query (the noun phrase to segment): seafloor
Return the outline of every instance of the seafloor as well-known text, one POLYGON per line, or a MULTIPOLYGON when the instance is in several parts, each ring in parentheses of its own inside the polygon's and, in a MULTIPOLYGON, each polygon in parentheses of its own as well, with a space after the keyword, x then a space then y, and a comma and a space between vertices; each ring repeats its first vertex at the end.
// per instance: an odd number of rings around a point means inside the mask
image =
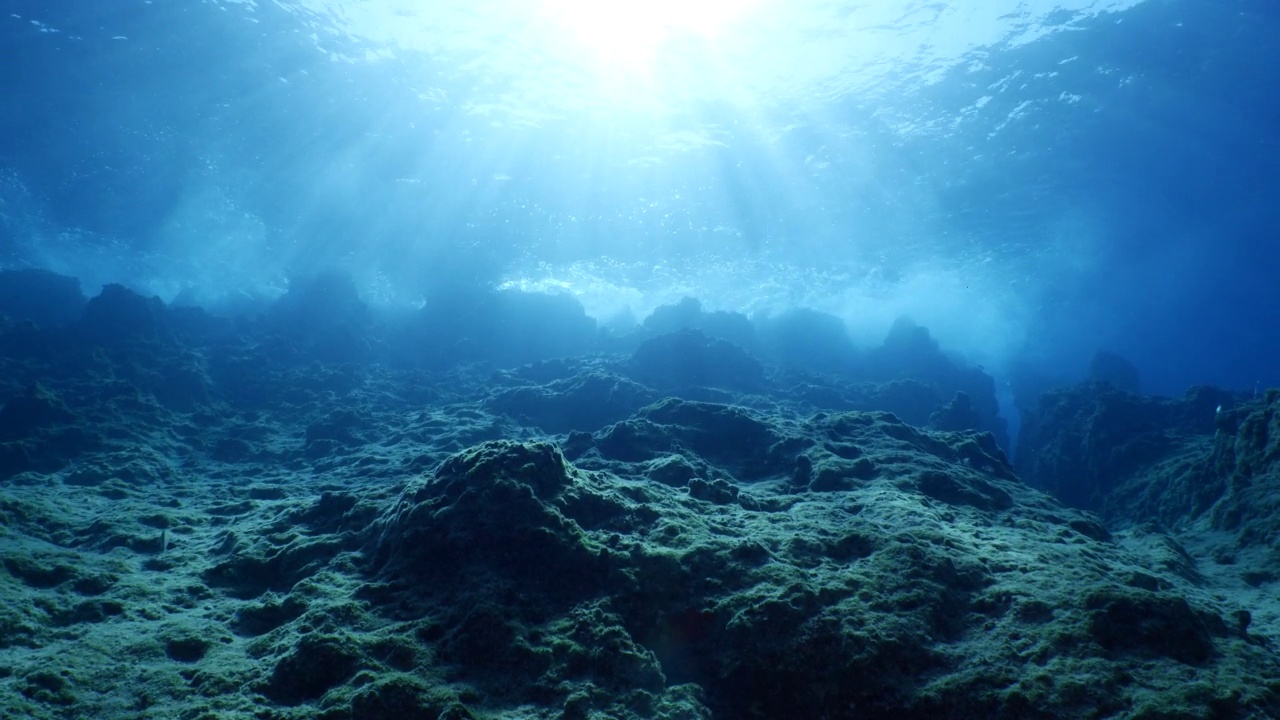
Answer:
POLYGON ((287 719, 542 718, 900 719, 1063 718, 1280 718, 1280 551, 1280 392, 1246 396, 1200 387, 1177 399, 1141 396, 1125 368, 1061 390, 1021 390, 1024 417, 1013 467, 990 375, 951 360, 923 329, 900 323, 879 348, 853 349, 832 317, 803 312, 761 322, 685 304, 664 309, 624 337, 599 330, 570 303, 510 293, 461 293, 399 318, 377 317, 339 276, 299 284, 282 299, 234 320, 149 300, 114 285, 87 301, 74 280, 30 271, 0 273, 0 713, 5 718, 287 719))

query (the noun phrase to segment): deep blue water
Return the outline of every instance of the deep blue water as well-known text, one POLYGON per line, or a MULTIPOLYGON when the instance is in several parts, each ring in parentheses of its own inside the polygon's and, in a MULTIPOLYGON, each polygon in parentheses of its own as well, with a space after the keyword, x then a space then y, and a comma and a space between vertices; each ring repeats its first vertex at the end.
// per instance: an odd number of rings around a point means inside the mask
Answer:
POLYGON ((1266 2, 1156 0, 1093 4, 754 2, 734 16, 717 3, 653 3, 666 15, 581 19, 586 10, 566 2, 209 1, 0 0, 0 265, 44 267, 81 278, 87 292, 114 281, 165 299, 210 304, 282 293, 290 277, 335 267, 351 273, 369 302, 408 305, 453 286, 509 286, 574 294, 600 320, 641 319, 658 305, 697 295, 707 308, 765 312, 803 305, 840 316, 856 341, 877 341, 903 313, 1005 382, 1021 373, 1076 379, 1098 349, 1115 351, 1138 365, 1146 391, 1176 395, 1198 382, 1243 389, 1280 385, 1280 302, 1277 191, 1280 186, 1279 6, 1266 2))

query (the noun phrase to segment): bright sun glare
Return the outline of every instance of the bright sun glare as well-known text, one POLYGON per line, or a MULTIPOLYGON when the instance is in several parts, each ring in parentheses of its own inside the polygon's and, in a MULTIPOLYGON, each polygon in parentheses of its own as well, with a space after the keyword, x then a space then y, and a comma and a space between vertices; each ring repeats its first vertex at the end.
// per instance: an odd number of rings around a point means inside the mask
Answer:
POLYGON ((545 0, 563 28, 602 61, 640 71, 653 62, 661 45, 671 37, 688 36, 711 40, 726 23, 740 14, 748 2, 744 0, 545 0))

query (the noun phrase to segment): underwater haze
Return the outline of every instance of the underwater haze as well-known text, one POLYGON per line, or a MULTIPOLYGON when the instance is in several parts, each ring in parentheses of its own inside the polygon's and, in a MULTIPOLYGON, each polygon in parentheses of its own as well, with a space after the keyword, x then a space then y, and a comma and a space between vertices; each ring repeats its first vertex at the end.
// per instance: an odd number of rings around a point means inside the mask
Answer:
POLYGON ((1277 0, 645 0, 0 0, 0 718, 128 720, 1258 720, 1280 718, 1280 60, 1277 0))
POLYGON ((1246 389, 1280 383, 1275 230, 1280 107, 1274 77, 1277 12, 1271 4, 1250 1, 881 3, 690 0, 640 3, 563 0, 375 1, 8 2, 0 21, 5 60, 0 66, 0 263, 9 268, 38 267, 77 277, 90 295, 106 282, 210 308, 234 298, 279 296, 292 278, 337 269, 350 274, 367 303, 410 306, 458 283, 570 294, 602 323, 626 324, 690 295, 706 309, 775 314, 798 306, 836 315, 859 345, 877 343, 903 314, 929 329, 945 347, 989 368, 1004 385, 1016 368, 1077 380, 1097 350, 1116 352, 1138 365, 1147 390, 1175 394, 1199 382, 1246 389))

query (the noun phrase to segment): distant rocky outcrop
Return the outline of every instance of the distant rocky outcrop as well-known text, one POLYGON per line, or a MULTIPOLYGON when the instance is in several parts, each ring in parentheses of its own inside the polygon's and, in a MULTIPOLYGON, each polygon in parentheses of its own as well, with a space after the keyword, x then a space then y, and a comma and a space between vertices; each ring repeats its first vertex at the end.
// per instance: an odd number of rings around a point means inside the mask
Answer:
MULTIPOLYGON (((809 375, 823 375, 821 385, 880 386, 880 390, 859 389, 859 396, 877 395, 884 400, 871 406, 855 404, 856 409, 888 409, 921 426, 962 392, 968 400, 965 427, 991 433, 1001 447, 1010 447, 1007 420, 1000 415, 994 378, 981 368, 971 366, 945 353, 927 329, 904 317, 895 322, 881 345, 863 350, 853 346, 840 318, 808 309, 795 309, 775 315, 745 316, 740 314, 704 311, 698 302, 688 297, 677 304, 659 307, 645 323, 645 333, 694 331, 742 348, 770 368, 776 368, 775 377, 781 382, 806 383, 809 375)), ((840 399, 832 397, 816 406, 829 407, 840 399)), ((957 416, 953 411, 950 423, 955 426, 957 416)))
POLYGON ((0 270, 0 315, 19 321, 28 321, 45 328, 50 328, 68 325, 78 320, 85 307, 86 300, 77 279, 40 269, 20 269, 16 270, 0 270))
POLYGON ((1232 408, 1239 400, 1231 393, 1207 387, 1193 388, 1181 399, 1142 396, 1121 390, 1111 383, 1093 382, 1044 393, 1035 411, 1024 415, 1016 454, 1018 474, 1029 484, 1049 492, 1068 505, 1100 513, 1111 522, 1130 524, 1161 518, 1167 520, 1190 517, 1206 510, 1213 493, 1203 493, 1203 488, 1185 487, 1185 493, 1170 494, 1167 476, 1156 477, 1163 465, 1176 462, 1189 469, 1207 450, 1217 428, 1219 407, 1232 408))
POLYGON ((967 399, 969 411, 979 421, 976 429, 991 433, 1001 447, 1008 448, 1010 442, 1006 420, 1000 414, 994 378, 980 367, 966 365, 947 355, 927 329, 903 317, 894 324, 882 345, 867 351, 865 377, 869 380, 879 382, 910 379, 925 383, 934 388, 937 398, 930 412, 952 402, 958 393, 963 393, 967 399))
POLYGON ((1105 383, 1119 390, 1134 394, 1141 393, 1141 386, 1140 375, 1136 367, 1129 361, 1117 354, 1105 351, 1098 351, 1090 362, 1087 381, 1105 383))
POLYGON ((278 352, 284 355, 297 353, 305 358, 333 362, 372 361, 377 337, 374 332, 372 312, 360 297, 353 279, 345 273, 330 271, 314 275, 294 278, 285 294, 271 303, 262 316, 263 324, 278 352))
POLYGON ((763 391, 766 383, 765 369, 759 362, 740 347, 729 342, 709 337, 696 330, 684 330, 647 339, 635 350, 627 364, 627 371, 636 379, 661 390, 671 390, 695 386, 703 386, 745 391, 763 391))

